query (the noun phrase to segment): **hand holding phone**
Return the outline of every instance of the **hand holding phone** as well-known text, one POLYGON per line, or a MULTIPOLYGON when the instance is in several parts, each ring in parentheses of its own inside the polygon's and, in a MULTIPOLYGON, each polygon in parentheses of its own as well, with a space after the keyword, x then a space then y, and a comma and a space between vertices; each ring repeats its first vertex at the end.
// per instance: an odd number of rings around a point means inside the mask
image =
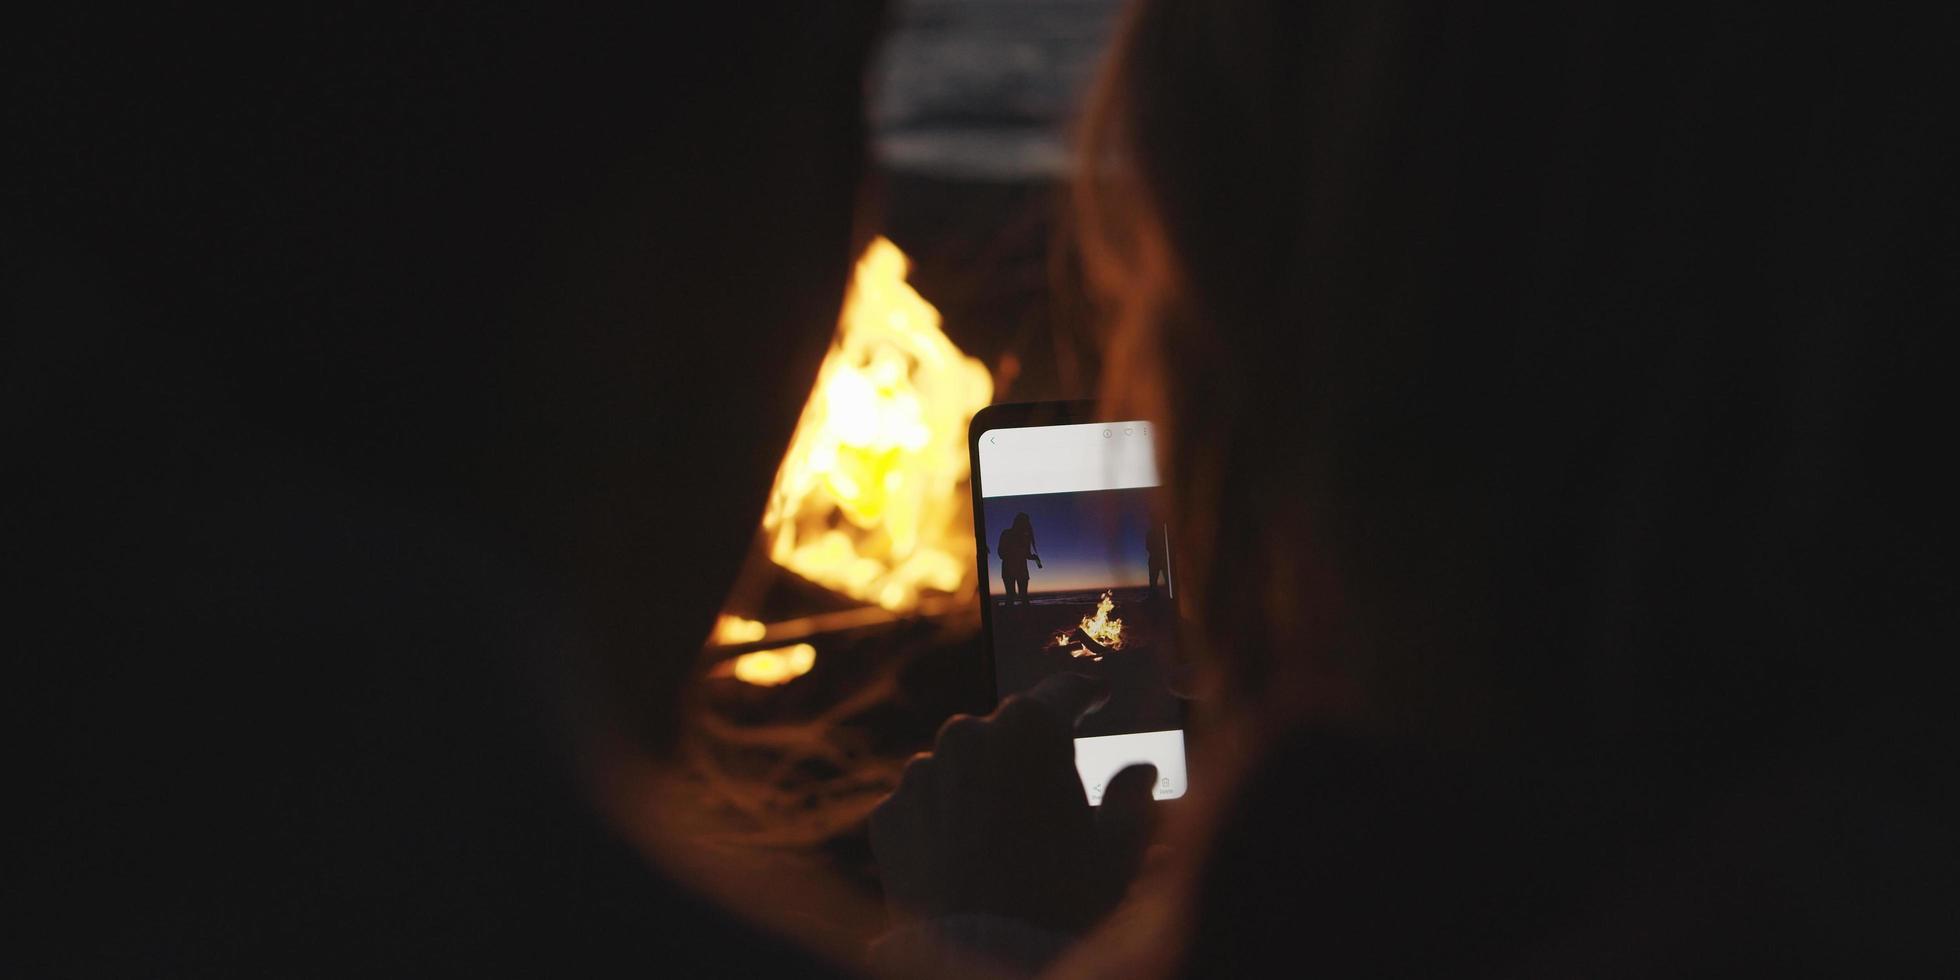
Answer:
POLYGON ((969 432, 985 643, 999 706, 985 718, 958 715, 943 726, 932 750, 908 763, 898 788, 871 816, 872 844, 893 910, 902 917, 992 912, 1070 932, 1113 908, 1133 876, 1150 833, 1155 800, 1182 797, 1186 786, 1183 704, 1169 689, 1177 631, 1171 581, 1170 538, 1153 505, 1157 476, 1147 423, 1100 421, 1085 403, 993 406, 976 415, 969 432))
POLYGON ((954 716, 941 730, 932 753, 915 757, 906 767, 898 789, 874 810, 870 823, 872 844, 892 911, 901 919, 990 912, 1062 932, 1077 932, 1099 919, 1120 900, 1136 872, 1152 830, 1155 768, 1147 764, 1129 767, 1114 778, 1098 810, 1087 805, 1074 768, 1071 735, 1078 722, 1108 702, 1110 689, 1080 674, 1056 674, 1025 693, 1008 698, 988 717, 954 716))

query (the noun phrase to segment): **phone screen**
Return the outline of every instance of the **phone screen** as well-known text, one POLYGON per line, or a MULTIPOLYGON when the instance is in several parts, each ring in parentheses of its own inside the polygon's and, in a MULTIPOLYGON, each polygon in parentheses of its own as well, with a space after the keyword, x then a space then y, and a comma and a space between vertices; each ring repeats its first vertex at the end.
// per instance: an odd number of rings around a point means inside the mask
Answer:
POLYGON ((1156 799, 1177 798, 1187 790, 1182 705, 1168 686, 1178 637, 1172 537, 1154 506, 1159 481, 1151 427, 1141 420, 975 428, 976 526, 997 692, 1002 697, 1027 689, 1054 672, 1074 671, 1102 678, 1112 692, 1108 703, 1082 720, 1076 731, 1075 760, 1090 804, 1099 804, 1107 781, 1130 764, 1147 761, 1157 767, 1156 799))

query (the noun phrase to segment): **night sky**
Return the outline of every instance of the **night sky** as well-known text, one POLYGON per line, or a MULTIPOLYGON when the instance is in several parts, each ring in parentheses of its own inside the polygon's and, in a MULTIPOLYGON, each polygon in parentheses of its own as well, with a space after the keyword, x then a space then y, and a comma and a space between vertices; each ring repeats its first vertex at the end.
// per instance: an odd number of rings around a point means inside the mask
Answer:
POLYGON ((1010 526, 1018 513, 1028 513, 1044 568, 1029 563, 1030 594, 1148 586, 1147 529, 1152 526, 1149 511, 1151 489, 1133 489, 1071 493, 1022 495, 984 499, 983 541, 988 557, 990 594, 1005 595, 998 558, 992 555, 1001 531, 1010 526))

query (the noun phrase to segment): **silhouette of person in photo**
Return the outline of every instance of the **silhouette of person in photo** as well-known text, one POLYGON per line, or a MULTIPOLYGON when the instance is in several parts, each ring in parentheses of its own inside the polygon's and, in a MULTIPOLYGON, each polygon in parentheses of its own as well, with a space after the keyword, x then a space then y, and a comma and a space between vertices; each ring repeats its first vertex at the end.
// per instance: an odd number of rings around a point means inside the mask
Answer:
POLYGON ((1160 594, 1159 578, 1168 583, 1167 533, 1163 524, 1157 523, 1147 532, 1145 542, 1148 558, 1148 577, 1151 598, 1157 598, 1160 594))
POLYGON ((1024 604, 1028 601, 1029 570, 1026 563, 1032 558, 1038 568, 1042 566, 1030 519, 1027 513, 1018 513, 1010 527, 1002 531, 996 551, 1001 567, 1001 573, 1006 589, 1008 601, 1012 605, 1017 595, 1024 604))

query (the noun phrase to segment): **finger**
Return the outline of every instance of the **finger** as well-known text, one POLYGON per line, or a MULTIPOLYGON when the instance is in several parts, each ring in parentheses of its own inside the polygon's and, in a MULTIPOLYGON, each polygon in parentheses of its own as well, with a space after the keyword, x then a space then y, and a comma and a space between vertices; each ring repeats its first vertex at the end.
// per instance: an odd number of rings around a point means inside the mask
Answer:
POLYGON ((1026 693, 1026 699, 1047 709, 1067 729, 1072 731, 1081 718, 1105 704, 1109 697, 1108 685, 1086 675, 1071 673, 1059 673, 1047 677, 1026 693))
POLYGON ((869 842, 876 864, 883 872, 881 879, 888 907, 896 922, 908 918, 921 903, 918 893, 922 877, 929 877, 930 871, 920 871, 922 845, 928 840, 915 805, 909 800, 894 796, 886 799, 873 810, 869 824, 869 842))
POLYGON ((935 754, 951 759, 969 758, 984 739, 985 723, 981 719, 965 714, 955 714, 943 724, 935 740, 935 754))
POLYGON ((1124 881, 1134 874, 1153 835, 1157 816, 1152 793, 1158 777, 1155 765, 1143 763, 1126 767, 1109 781, 1097 814, 1098 844, 1102 859, 1111 874, 1124 881))
POLYGON ((1052 708, 1025 695, 1016 695, 1005 701, 989 720, 991 738, 985 743, 1000 764, 1013 766, 1024 778, 1037 780, 1055 787, 1072 784, 1074 793, 1080 796, 1082 789, 1074 767, 1073 728, 1052 708))
POLYGON ((939 808, 934 758, 930 753, 917 753, 908 760, 901 773, 897 786, 872 812, 872 829, 875 835, 882 831, 888 835, 903 836, 933 823, 939 808))
POLYGON ((909 758, 902 770, 898 786, 893 795, 905 794, 914 795, 922 793, 932 778, 933 770, 933 755, 929 752, 919 752, 909 758))

